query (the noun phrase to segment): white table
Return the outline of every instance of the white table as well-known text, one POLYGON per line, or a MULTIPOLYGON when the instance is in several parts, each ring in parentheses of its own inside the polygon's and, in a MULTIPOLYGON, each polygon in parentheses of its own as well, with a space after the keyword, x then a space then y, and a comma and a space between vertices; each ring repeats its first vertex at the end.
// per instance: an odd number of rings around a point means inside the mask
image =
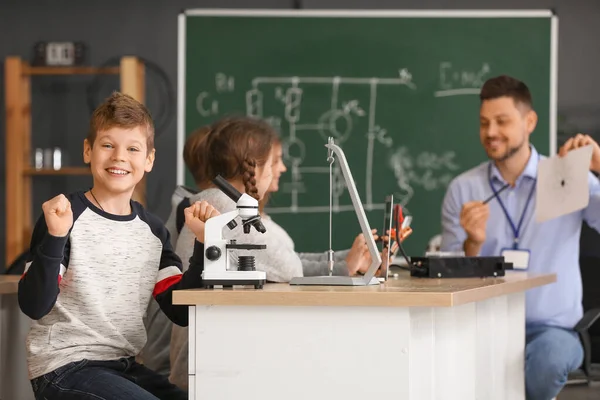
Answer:
POLYGON ((530 276, 525 273, 508 271, 506 277, 482 279, 421 279, 405 276, 376 287, 336 287, 292 286, 285 284, 268 284, 261 290, 248 289, 222 290, 187 290, 174 292, 174 304, 189 305, 189 381, 190 399, 236 399, 252 397, 267 399, 363 399, 458 400, 524 400, 525 291, 556 281, 555 275, 530 276))

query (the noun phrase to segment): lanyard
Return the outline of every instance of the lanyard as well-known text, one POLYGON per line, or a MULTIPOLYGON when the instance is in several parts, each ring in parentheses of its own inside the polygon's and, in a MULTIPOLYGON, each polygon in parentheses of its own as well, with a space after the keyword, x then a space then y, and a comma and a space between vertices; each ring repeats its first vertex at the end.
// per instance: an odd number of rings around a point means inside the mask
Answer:
POLYGON ((537 178, 536 180, 535 178, 520 219, 518 224, 516 227, 501 199, 497 194, 498 194, 492 182, 491 171, 492 164, 490 163, 488 166, 488 178, 489 184, 509 223, 513 231, 514 236, 513 249, 518 249, 519 236, 522 225, 530 202, 533 194, 535 190, 537 178))

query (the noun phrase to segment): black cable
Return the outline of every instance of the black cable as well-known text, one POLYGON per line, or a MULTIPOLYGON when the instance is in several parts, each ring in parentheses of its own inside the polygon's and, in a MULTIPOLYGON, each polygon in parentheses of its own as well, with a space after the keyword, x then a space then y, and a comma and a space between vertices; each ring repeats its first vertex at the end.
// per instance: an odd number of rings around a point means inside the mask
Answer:
POLYGON ((400 242, 398 240, 397 245, 398 243, 398 248, 400 252, 405 260, 407 264, 407 266, 405 266, 397 264, 391 264, 390 267, 396 267, 404 270, 411 271, 416 267, 407 255, 400 242))
POLYGON ((390 264, 390 268, 392 267, 408 271, 412 271, 412 268, 410 266, 406 266, 398 264, 390 264))
POLYGON ((399 249, 403 257, 407 263, 407 264, 409 267, 413 266, 413 265, 411 261, 407 255, 400 242, 397 242, 399 249))

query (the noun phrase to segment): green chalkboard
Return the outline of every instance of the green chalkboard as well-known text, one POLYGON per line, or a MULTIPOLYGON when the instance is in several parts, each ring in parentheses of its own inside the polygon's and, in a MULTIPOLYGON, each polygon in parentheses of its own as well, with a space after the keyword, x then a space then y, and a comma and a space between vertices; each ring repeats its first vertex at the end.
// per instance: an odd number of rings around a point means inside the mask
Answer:
MULTIPOLYGON (((531 140, 540 152, 547 154, 555 150, 556 74, 555 17, 549 12, 416 12, 206 11, 186 11, 180 18, 180 103, 179 149, 183 147, 184 135, 227 114, 245 114, 266 118, 281 132, 285 145, 285 161, 289 171, 281 178, 280 191, 271 197, 268 213, 290 233, 298 251, 322 251, 328 249, 329 217, 329 168, 325 143, 330 135, 344 151, 371 226, 382 229, 384 197, 391 193, 413 216, 414 235, 405 243, 411 255, 422 255, 431 237, 440 232, 440 207, 448 183, 456 175, 487 159, 479 141, 479 90, 485 79, 502 74, 508 74, 527 82, 540 120, 531 140)), ((360 229, 339 169, 334 168, 333 249, 347 248, 360 229)), ((194 184, 181 161, 178 167, 178 183, 194 184)))

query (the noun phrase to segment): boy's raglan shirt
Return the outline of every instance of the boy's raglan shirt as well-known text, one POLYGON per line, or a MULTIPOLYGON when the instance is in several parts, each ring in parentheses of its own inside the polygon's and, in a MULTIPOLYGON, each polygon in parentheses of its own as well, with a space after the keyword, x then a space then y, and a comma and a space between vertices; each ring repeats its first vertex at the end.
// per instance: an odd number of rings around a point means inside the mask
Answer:
POLYGON ((31 242, 31 255, 19 284, 18 298, 21 310, 33 320, 27 341, 29 376, 32 380, 70 362, 84 359, 107 360, 138 355, 146 341, 146 331, 142 319, 152 295, 165 313, 174 323, 184 326, 188 324, 188 306, 172 306, 172 290, 200 287, 203 267, 203 244, 196 241, 194 254, 190 260, 190 269, 183 275, 181 261, 171 247, 168 231, 159 219, 146 211, 139 203, 131 201, 132 214, 125 216, 112 215, 98 208, 86 198, 82 191, 68 196, 73 213, 73 225, 67 237, 54 237, 49 235, 43 214, 36 223, 31 242))
MULTIPOLYGON (((151 300, 148 307, 144 321, 147 334, 147 341, 141 353, 141 357, 144 365, 156 372, 164 376, 168 377, 170 372, 170 349, 171 333, 173 325, 166 315, 162 311, 158 303, 151 300)), ((190 197, 199 192, 197 190, 184 186, 177 186, 171 198, 172 206, 172 210, 165 224, 165 226, 169 232, 171 246, 175 248, 179 235, 185 224, 185 214, 184 210, 191 205, 190 197)))

